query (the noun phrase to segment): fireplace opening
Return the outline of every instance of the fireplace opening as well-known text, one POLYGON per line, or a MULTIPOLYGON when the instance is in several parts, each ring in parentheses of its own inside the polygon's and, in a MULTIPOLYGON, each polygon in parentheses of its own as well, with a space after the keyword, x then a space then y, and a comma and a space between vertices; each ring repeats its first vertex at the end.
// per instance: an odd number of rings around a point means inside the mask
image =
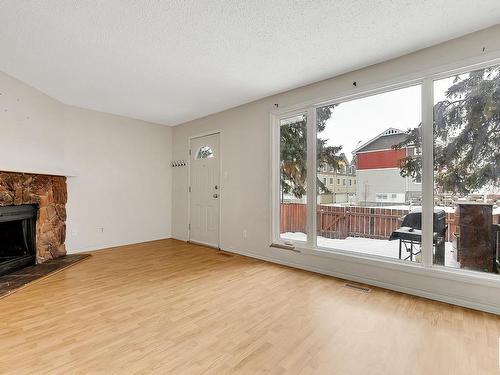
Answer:
POLYGON ((8 206, 0 207, 0 276, 24 267, 35 264, 36 260, 36 227, 37 205, 20 205, 18 206, 8 206))

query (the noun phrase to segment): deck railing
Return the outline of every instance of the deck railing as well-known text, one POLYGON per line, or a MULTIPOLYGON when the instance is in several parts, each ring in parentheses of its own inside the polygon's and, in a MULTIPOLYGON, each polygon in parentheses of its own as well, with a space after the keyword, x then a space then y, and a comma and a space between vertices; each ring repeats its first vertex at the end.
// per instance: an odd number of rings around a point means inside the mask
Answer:
MULTIPOLYGON (((387 239, 394 230, 400 227, 402 219, 410 210, 393 209, 381 207, 377 208, 350 206, 336 206, 318 205, 317 210, 317 220, 318 236, 341 239, 348 237, 359 237, 379 239, 387 239)), ((290 232, 306 232, 306 204, 285 203, 281 205, 281 214, 280 229, 281 233, 290 232)), ((453 212, 446 213, 446 222, 448 226, 446 233, 446 241, 453 242, 453 234, 456 233, 455 216, 453 212)), ((494 222, 500 222, 500 215, 494 215, 494 222)))

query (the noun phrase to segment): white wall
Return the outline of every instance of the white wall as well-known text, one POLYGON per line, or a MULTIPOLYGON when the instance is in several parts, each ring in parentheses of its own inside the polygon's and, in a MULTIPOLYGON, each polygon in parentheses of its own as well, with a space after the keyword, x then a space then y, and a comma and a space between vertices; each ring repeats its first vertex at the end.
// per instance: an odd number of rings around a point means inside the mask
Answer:
POLYGON ((68 253, 170 237, 171 225, 171 128, 141 121, 68 106, 57 101, 13 78, 0 72, 0 170, 57 174, 75 174, 68 178, 67 231, 67 249, 68 253))
MULTIPOLYGON (((458 276, 452 278, 438 278, 430 274, 428 270, 411 270, 383 265, 374 265, 374 262, 356 261, 341 255, 321 256, 305 252, 299 254, 292 252, 269 247, 271 226, 270 191, 270 115, 275 103, 284 108, 320 98, 334 97, 353 90, 352 82, 357 81, 357 90, 364 91, 368 86, 429 69, 500 50, 500 25, 467 36, 390 61, 238 107, 174 127, 173 135, 173 159, 188 159, 188 138, 193 135, 221 129, 222 177, 221 206, 221 242, 223 249, 259 258, 378 285, 486 310, 500 312, 500 283, 496 280, 485 282, 471 282, 458 276), (242 234, 245 229, 249 235, 245 240, 242 234)), ((186 167, 174 170, 173 181, 173 212, 172 233, 174 238, 187 239, 188 172, 186 167)))
POLYGON ((369 202, 370 204, 377 202, 376 195, 378 193, 398 193, 403 195, 400 203, 405 203, 405 196, 407 184, 407 178, 401 177, 399 168, 386 168, 384 169, 358 169, 356 172, 356 190, 357 188, 356 195, 357 202, 369 202))

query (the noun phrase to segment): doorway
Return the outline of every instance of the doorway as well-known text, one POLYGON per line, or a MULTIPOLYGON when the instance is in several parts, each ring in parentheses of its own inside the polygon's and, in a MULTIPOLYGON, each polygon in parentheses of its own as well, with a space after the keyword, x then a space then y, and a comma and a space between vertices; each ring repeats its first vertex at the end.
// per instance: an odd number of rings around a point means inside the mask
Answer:
POLYGON ((197 137, 190 139, 190 151, 189 200, 190 204, 189 241, 217 248, 219 248, 220 201, 220 133, 197 137))

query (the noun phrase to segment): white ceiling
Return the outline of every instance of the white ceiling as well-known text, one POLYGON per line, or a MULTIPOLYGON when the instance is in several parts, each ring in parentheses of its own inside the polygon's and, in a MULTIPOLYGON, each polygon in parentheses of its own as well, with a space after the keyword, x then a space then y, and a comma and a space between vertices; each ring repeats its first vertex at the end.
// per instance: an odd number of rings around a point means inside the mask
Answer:
POLYGON ((496 0, 315 0, 303 1, 281 0, 102 0, 0 0, 0 70, 15 77, 68 104, 169 125, 173 125, 398 56, 484 28, 500 23, 500 1, 496 0))

